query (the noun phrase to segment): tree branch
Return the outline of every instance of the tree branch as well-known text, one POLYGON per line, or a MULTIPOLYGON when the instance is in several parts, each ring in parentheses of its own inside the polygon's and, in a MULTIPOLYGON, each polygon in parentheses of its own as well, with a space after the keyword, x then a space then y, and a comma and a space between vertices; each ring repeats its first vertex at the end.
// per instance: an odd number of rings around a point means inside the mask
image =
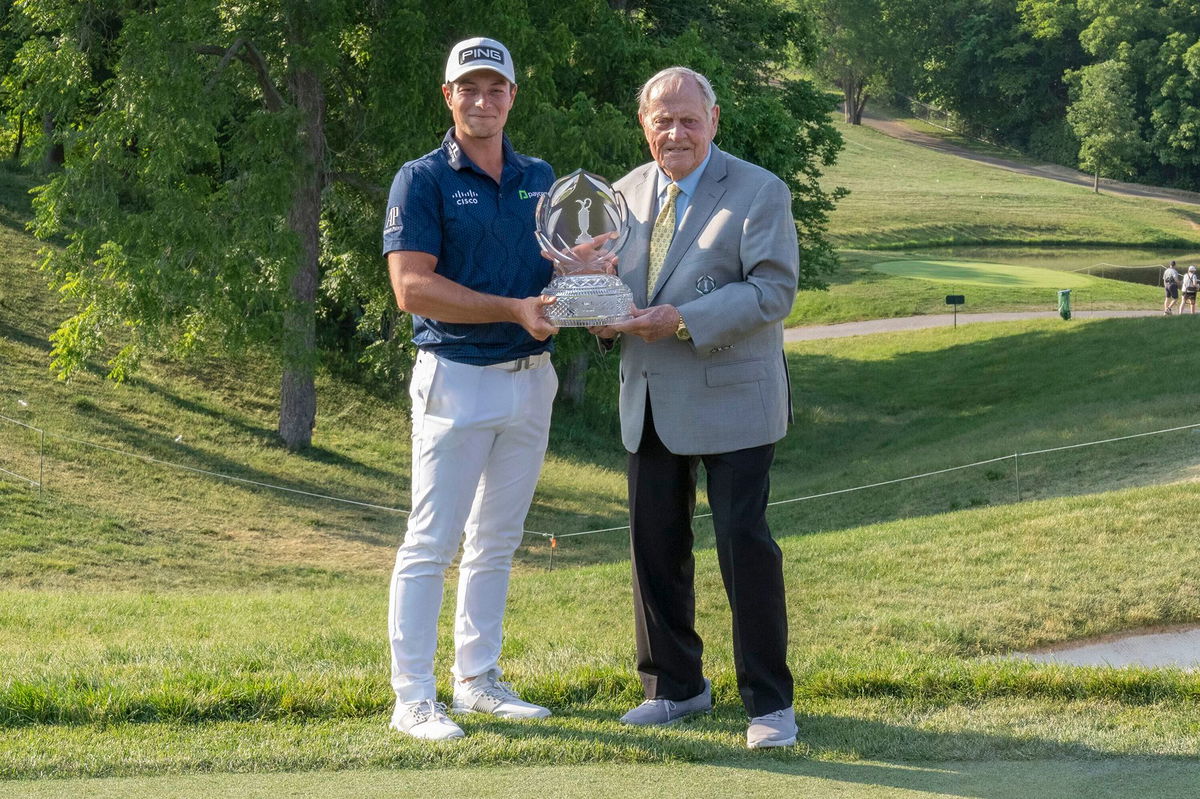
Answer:
POLYGON ((221 56, 221 60, 205 88, 211 90, 219 76, 235 56, 253 68, 256 74, 259 86, 263 93, 264 106, 271 112, 281 112, 287 105, 282 95, 271 80, 266 62, 261 53, 254 44, 240 36, 227 48, 211 45, 197 45, 193 48, 196 53, 221 56))
MULTIPOLYGON (((230 47, 225 50, 221 59, 205 87, 205 92, 211 92, 220 76, 242 46, 244 41, 243 37, 238 36, 230 47)), ((211 50, 220 49, 213 47, 203 46, 196 49, 205 54, 217 54, 211 50)))
POLYGON ((355 188, 375 198, 386 199, 388 193, 385 188, 372 183, 361 176, 352 173, 342 172, 328 172, 326 178, 330 181, 339 181, 355 188))

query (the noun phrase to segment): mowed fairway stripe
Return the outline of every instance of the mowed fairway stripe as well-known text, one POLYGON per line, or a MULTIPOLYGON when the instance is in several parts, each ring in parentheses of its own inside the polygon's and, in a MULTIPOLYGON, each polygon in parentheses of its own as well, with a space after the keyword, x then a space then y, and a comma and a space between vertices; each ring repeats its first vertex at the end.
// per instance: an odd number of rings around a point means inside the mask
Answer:
POLYGON ((1162 799, 1193 799, 1200 790, 1200 764, 1190 759, 1163 757, 1130 757, 1079 761, 1059 760, 914 763, 778 761, 766 751, 759 756, 715 764, 547 766, 417 770, 378 770, 269 774, 218 774, 140 778, 83 779, 0 782, 0 794, 10 799, 185 799, 315 797, 326 799, 391 799, 398 797, 500 797, 504 799, 534 795, 564 799, 599 797, 674 799, 706 799, 710 797, 836 797, 840 799, 914 799, 918 797, 985 797, 989 799, 1030 799, 1034 797, 1087 797, 1091 799, 1127 799, 1133 795, 1162 799))
POLYGON ((1092 285, 1096 279, 1083 274, 1031 267, 972 261, 944 260, 902 260, 882 262, 875 265, 873 269, 891 275, 957 285, 980 285, 1015 288, 1039 288, 1074 289, 1092 285))

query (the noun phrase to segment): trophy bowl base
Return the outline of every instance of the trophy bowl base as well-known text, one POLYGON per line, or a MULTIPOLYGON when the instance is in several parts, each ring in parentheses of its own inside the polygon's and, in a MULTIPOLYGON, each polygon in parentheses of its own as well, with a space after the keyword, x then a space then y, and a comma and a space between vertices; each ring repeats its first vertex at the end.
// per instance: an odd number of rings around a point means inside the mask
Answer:
POLYGON ((557 276, 543 291, 543 295, 556 297, 556 302, 546 307, 546 316, 556 327, 598 327, 631 318, 630 310, 633 306, 632 293, 624 283, 614 276, 606 274, 576 275, 557 276))
POLYGON ((629 319, 631 315, 627 313, 622 315, 589 317, 568 317, 556 318, 552 315, 548 315, 549 320, 557 327, 561 328, 578 327, 601 327, 629 319))

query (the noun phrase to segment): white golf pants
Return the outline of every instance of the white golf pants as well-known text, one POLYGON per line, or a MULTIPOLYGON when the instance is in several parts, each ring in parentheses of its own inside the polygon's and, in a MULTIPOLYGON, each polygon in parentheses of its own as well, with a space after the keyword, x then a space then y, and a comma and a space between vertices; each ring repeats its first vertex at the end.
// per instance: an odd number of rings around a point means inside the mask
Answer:
POLYGON ((512 372, 500 366, 482 367, 444 360, 422 350, 415 363, 410 388, 412 403, 412 508, 404 541, 398 552, 391 585, 389 620, 392 660, 392 684, 400 703, 436 699, 433 667, 445 573, 462 542, 454 632, 455 658, 452 673, 460 679, 498 670, 502 622, 513 554, 522 540, 524 524, 546 451, 552 403, 559 383, 551 364, 512 372))

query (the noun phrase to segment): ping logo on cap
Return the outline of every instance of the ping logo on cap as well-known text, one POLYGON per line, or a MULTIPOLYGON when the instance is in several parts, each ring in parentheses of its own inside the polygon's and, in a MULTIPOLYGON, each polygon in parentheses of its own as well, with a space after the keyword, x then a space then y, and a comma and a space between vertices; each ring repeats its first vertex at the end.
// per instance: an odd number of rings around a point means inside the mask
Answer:
POLYGON ((459 65, 474 61, 482 60, 493 61, 499 64, 504 64, 504 59, 503 52, 495 48, 479 46, 462 49, 459 55, 459 65))
POLYGON ((465 74, 478 69, 494 71, 511 83, 516 82, 511 54, 501 42, 485 37, 475 37, 457 43, 451 50, 447 60, 445 83, 453 83, 465 74))

